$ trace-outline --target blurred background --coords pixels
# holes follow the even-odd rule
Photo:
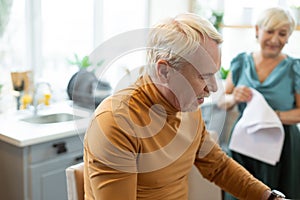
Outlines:
[[[172,17],[179,13],[186,12],[193,12],[203,16],[212,21],[225,38],[222,47],[222,67],[228,70],[231,59],[238,53],[242,51],[250,51],[257,48],[257,44],[253,26],[258,13],[266,8],[274,6],[283,6],[290,9],[298,22],[297,30],[294,32],[284,50],[292,56],[300,57],[300,24],[300,0],[294,0],[212,0],[129,0],[125,1],[117,0],[0,0],[0,101],[7,102],[5,108],[15,108],[14,101],[9,101],[12,97],[11,73],[18,72],[29,72],[33,82],[45,81],[50,83],[53,91],[51,100],[56,101],[67,99],[66,88],[71,77],[79,69],[73,61],[75,53],[80,59],[89,54],[98,46],[114,36],[130,30],[149,27],[161,19],[167,17]],[[122,56],[111,63],[117,73],[109,73],[107,79],[113,87],[119,76],[137,66],[142,66],[145,62],[144,52],[134,51]]]

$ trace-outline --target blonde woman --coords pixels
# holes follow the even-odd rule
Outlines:
[[[265,10],[260,16],[255,27],[256,31],[256,37],[260,46],[260,50],[256,52],[246,53],[241,53],[234,58],[231,63],[231,71],[226,81],[226,86],[225,91],[227,95],[231,95],[233,98],[227,98],[226,107],[229,108],[237,104],[242,114],[247,102],[251,100],[252,96],[250,88],[254,88],[262,94],[268,103],[274,110],[284,126],[285,136],[284,144],[280,160],[275,166],[270,165],[249,157],[245,156],[234,151],[230,152],[233,158],[241,164],[247,169],[256,177],[273,188],[279,188],[286,194],[288,198],[296,199],[300,199],[300,192],[299,188],[300,182],[300,159],[299,155],[300,151],[300,134],[296,124],[300,122],[300,60],[289,56],[281,51],[287,43],[295,27],[295,22],[291,14],[283,8],[276,7]],[[225,199],[232,199],[228,197]]]

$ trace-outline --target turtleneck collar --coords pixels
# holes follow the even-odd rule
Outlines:
[[[177,114],[175,113],[181,112],[171,104],[162,94],[151,79],[149,75],[143,75],[136,81],[135,85],[140,88],[147,97],[147,101],[148,100],[150,101],[146,103],[149,103],[153,105],[157,104],[163,106],[165,110],[168,115]]]

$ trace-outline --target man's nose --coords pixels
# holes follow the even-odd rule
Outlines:
[[[213,76],[211,77],[206,81],[207,87],[210,92],[216,92],[218,88],[216,80],[217,79]]]

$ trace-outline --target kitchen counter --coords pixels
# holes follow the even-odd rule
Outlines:
[[[84,118],[73,121],[69,121],[56,123],[42,124],[36,124],[22,121],[21,119],[33,116],[33,112],[29,110],[23,110],[6,113],[0,115],[1,126],[0,127],[0,140],[19,147],[23,147],[44,142],[76,135],[83,134],[88,126],[91,114],[92,113],[84,109],[73,106],[71,101],[64,101],[66,102],[56,103],[49,106],[45,106],[38,111],[38,115],[44,115],[56,113],[67,113],[81,116]]]
[[[73,106],[72,101],[65,101],[63,102],[55,103],[49,106],[42,106],[38,111],[38,116],[45,116],[37,119],[32,110],[11,111],[0,115],[1,126],[0,127],[0,160],[4,161],[6,165],[0,165],[0,180],[1,178],[0,189],[1,199],[24,200],[67,199],[67,188],[65,174],[65,168],[83,161],[83,139],[85,131],[89,124],[91,113],[85,109]],[[33,122],[27,122],[22,120],[30,120],[35,117]],[[75,120],[74,116],[81,116]]]

